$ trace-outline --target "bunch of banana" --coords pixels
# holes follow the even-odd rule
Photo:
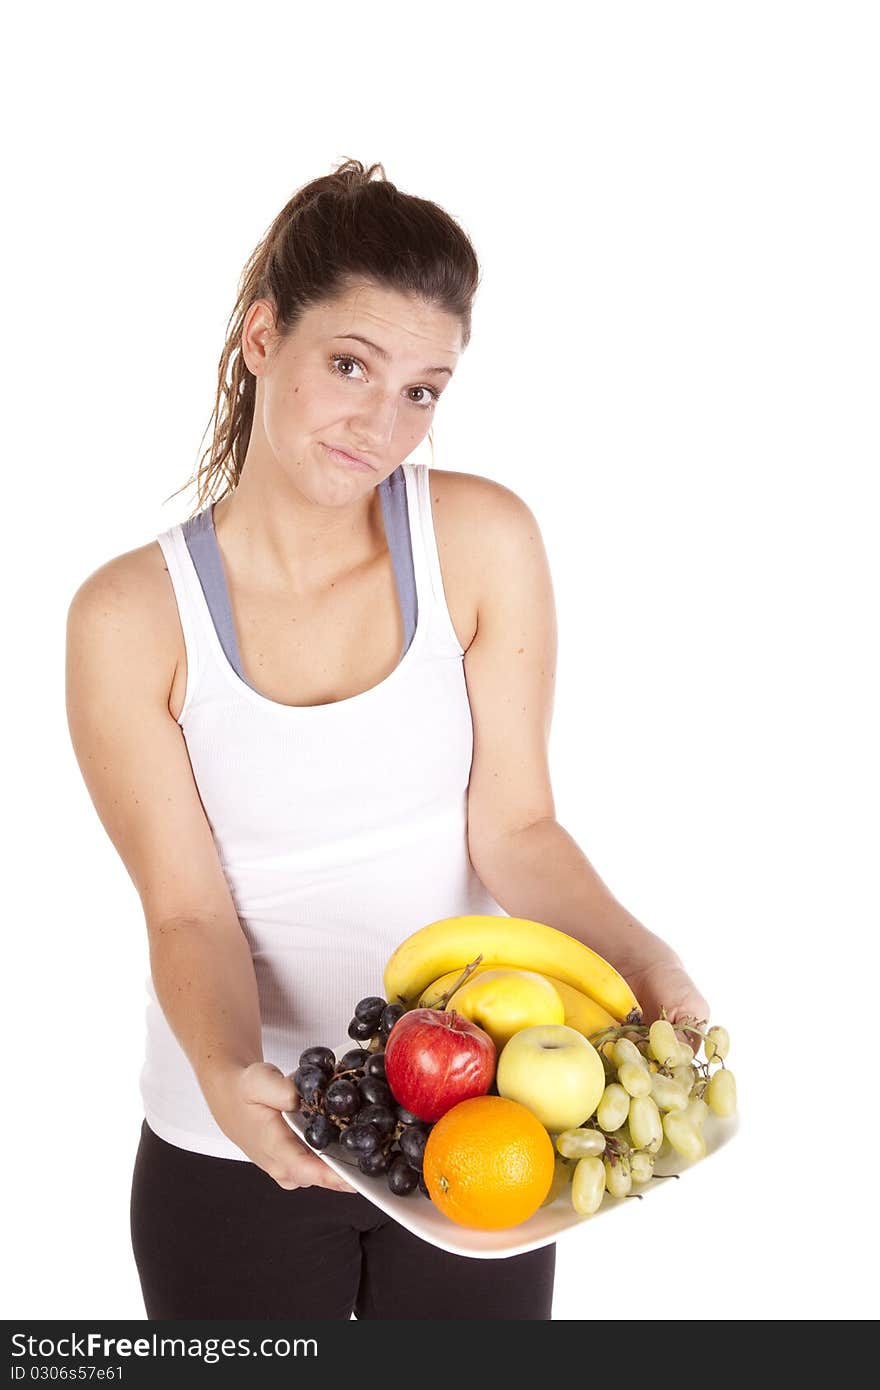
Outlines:
[[[445,992],[437,989],[448,974],[447,990],[466,966],[480,956],[479,969],[504,967],[532,971],[545,976],[563,996],[567,1024],[591,1032],[624,1020],[635,1011],[640,1014],[640,1006],[625,979],[604,958],[576,939],[547,925],[526,919],[496,915],[466,915],[438,920],[419,929],[403,941],[390,956],[384,971],[384,997],[390,1002],[401,1002],[407,1009],[418,1006],[427,995],[439,1000]],[[570,1021],[569,1014],[583,1018],[584,1027]],[[600,1009],[596,1026],[592,1024],[592,1010]]]

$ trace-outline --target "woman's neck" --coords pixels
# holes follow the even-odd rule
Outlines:
[[[292,488],[281,495],[245,481],[246,468],[237,487],[214,505],[213,524],[224,557],[233,565],[237,576],[249,586],[284,590],[304,596],[325,590],[343,575],[377,558],[387,547],[378,485],[374,485],[366,496],[344,506],[321,506]]]

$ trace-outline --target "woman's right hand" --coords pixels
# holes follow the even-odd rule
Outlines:
[[[223,1132],[281,1187],[287,1190],[313,1185],[351,1194],[357,1191],[338,1176],[296,1136],[281,1113],[299,1109],[299,1096],[292,1078],[270,1063],[263,1061],[217,1073],[202,1088],[212,1114]]]

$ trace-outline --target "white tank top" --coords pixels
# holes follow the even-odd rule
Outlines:
[[[460,645],[446,604],[430,502],[428,466],[406,462],[404,469],[418,612],[415,634],[397,667],[381,683],[353,697],[315,706],[287,706],[263,696],[235,672],[224,651],[180,524],[158,535],[173,586],[186,647],[187,685],[180,719],[196,784],[254,963],[260,1003],[264,1059],[292,1074],[305,1047],[352,1045],[346,1030],[358,1000],[382,992],[385,960],[404,937],[434,920],[465,913],[505,914],[476,875],[467,850],[467,792],[473,748],[473,731]],[[145,1059],[139,1082],[145,1118],[156,1134],[172,1144],[203,1154],[247,1160],[247,1155],[222,1132],[207,1106],[188,1058],[167,1023],[149,975]]]

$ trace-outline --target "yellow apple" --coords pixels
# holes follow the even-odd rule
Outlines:
[[[533,1025],[563,1023],[565,1015],[565,1007],[558,991],[542,974],[525,970],[501,968],[487,970],[471,977],[451,997],[447,1007],[462,1014],[489,1034],[499,1052],[514,1034]]]
[[[526,1027],[512,1036],[499,1055],[496,1074],[496,1084],[499,1094],[524,1104],[553,1134],[577,1127],[593,1114],[603,1094],[606,1082],[604,1066],[598,1052],[583,1034],[563,1024]]]
[[[532,1019],[532,1023],[561,1021],[590,1038],[601,1030],[614,1026],[617,1020],[599,1004],[581,991],[551,975],[544,974],[544,978],[555,988],[561,999],[564,1007],[564,1019]],[[440,1008],[447,993],[460,978],[462,971],[458,967],[442,975],[422,992],[418,1006],[422,1008]],[[474,979],[491,971],[520,971],[520,967],[504,964],[491,967],[477,966],[469,978]],[[454,995],[448,1007],[452,1008],[458,995]]]

